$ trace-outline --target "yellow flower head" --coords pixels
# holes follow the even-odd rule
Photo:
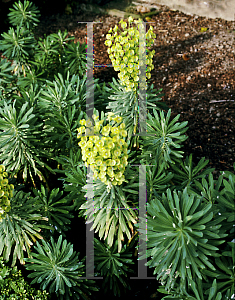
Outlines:
[[[84,119],[82,119],[78,122],[82,125],[86,125],[86,120]]]
[[[115,179],[118,180],[122,177],[122,172],[119,172],[115,174]]]
[[[96,168],[95,164],[91,164],[90,167],[93,172],[97,169]]]
[[[90,139],[87,143],[87,147],[90,148],[94,147],[93,146],[93,143]]]
[[[126,140],[121,139],[120,141],[120,145],[127,145],[125,141]]]
[[[127,23],[122,20],[118,22],[121,23],[121,26],[124,30],[127,26]]]
[[[116,165],[117,166],[121,165],[120,164],[120,159],[117,158],[115,159]]]
[[[109,150],[107,150],[103,152],[102,155],[104,158],[109,158],[110,156],[111,155]]]
[[[115,135],[112,133],[111,132],[112,140],[114,143],[118,143],[120,139],[121,138],[117,135]]]
[[[77,129],[78,133],[77,137],[78,136],[79,139],[81,137],[82,133],[86,132],[85,131],[85,127],[83,126]]]
[[[118,116],[114,119],[117,123],[120,123],[122,121],[122,117]]]
[[[93,157],[92,156],[88,158],[87,161],[88,165],[91,165],[95,163],[95,161]]]
[[[107,143],[107,146],[109,149],[113,149],[115,146],[115,144],[111,141]]]
[[[110,163],[111,166],[115,166],[116,164],[116,160],[114,159],[112,159]]]
[[[108,136],[110,131],[110,127],[111,129],[110,125],[107,125],[103,127],[102,132],[103,135]]]
[[[105,142],[103,143],[105,144],[109,141],[109,137],[105,136],[104,136],[100,139]]]
[[[121,151],[117,149],[113,151],[113,155],[115,158],[120,156],[121,155]]]
[[[112,133],[118,135],[119,134],[119,130],[118,127],[112,127],[111,130]]]
[[[85,141],[81,141],[77,144],[81,147],[82,147],[86,145],[86,142]]]
[[[97,144],[95,144],[98,149],[101,149],[99,148],[104,146],[104,140],[100,139],[95,143]]]
[[[102,171],[106,171],[107,167],[105,164],[101,164],[103,165],[99,166],[99,170]]]
[[[120,136],[121,135],[124,137],[128,136],[127,135],[127,131],[125,130],[121,130],[120,132]]]
[[[97,156],[99,157],[96,157],[95,164],[97,166],[101,166],[103,162],[103,160],[101,156]]]
[[[106,172],[100,172],[99,174],[99,178],[102,179],[106,179]]]
[[[97,178],[98,176],[98,171],[96,170],[95,169],[93,175],[94,173],[94,178]]]
[[[102,156],[103,152],[105,152],[106,150],[106,148],[105,147],[101,147],[100,149],[99,147],[99,152]]]
[[[119,125],[120,130],[121,129],[125,129],[125,123],[123,123]]]
[[[133,19],[131,15],[130,17],[129,15],[128,22],[133,22]]]
[[[107,159],[106,161],[106,165],[109,166],[111,166],[111,159]]]
[[[113,30],[115,32],[117,32],[118,28],[118,26],[116,24]]]

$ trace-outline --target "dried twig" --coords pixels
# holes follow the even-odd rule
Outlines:
[[[212,100],[208,103],[217,103],[222,102],[233,101],[235,100]]]

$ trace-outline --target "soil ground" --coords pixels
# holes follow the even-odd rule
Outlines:
[[[234,60],[234,52],[235,22],[221,19],[214,19],[192,15],[187,15],[181,12],[171,10],[166,6],[160,5],[162,12],[152,17],[151,21],[156,37],[154,44],[150,49],[155,49],[155,54],[153,60],[154,68],[151,72],[151,82],[157,90],[163,88],[162,92],[166,95],[161,99],[171,108],[172,116],[181,115],[179,121],[188,121],[188,138],[184,143],[185,157],[193,153],[193,161],[197,164],[202,157],[209,159],[208,167],[215,168],[214,178],[218,177],[220,171],[234,171],[233,167],[235,150],[235,139],[234,135],[235,121],[235,98],[234,81],[235,77]],[[85,23],[77,23],[88,21],[103,22],[94,24],[94,56],[95,64],[111,64],[104,42],[109,29],[114,27],[121,19],[120,17],[83,12],[79,7],[70,15],[60,14],[41,17],[41,21],[35,32],[36,37],[67,29],[69,34],[75,36],[75,41],[86,42],[86,36],[87,32]],[[117,79],[117,72],[111,67],[97,67],[94,71],[94,78],[99,78],[101,82],[111,82],[113,77]],[[208,28],[206,32],[201,32],[201,27]],[[183,60],[183,54],[187,54],[188,60]],[[151,24],[147,24],[147,30]]]

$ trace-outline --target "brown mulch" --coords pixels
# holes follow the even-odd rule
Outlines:
[[[151,81],[156,89],[163,88],[162,92],[166,95],[161,99],[171,108],[172,116],[181,115],[179,121],[188,121],[188,138],[184,143],[185,157],[193,152],[193,160],[196,164],[202,157],[210,160],[208,166],[217,169],[214,173],[216,179],[219,171],[234,171],[233,167],[235,151],[234,129],[235,125],[235,101],[234,82],[235,78],[234,59],[234,52],[235,22],[221,19],[210,19],[193,15],[187,15],[181,12],[170,10],[167,6],[160,6],[164,12],[152,17],[153,26],[156,37],[154,44],[151,49],[155,49],[154,64],[154,69],[151,73]],[[85,23],[77,23],[89,21],[102,22],[94,24],[94,56],[95,64],[111,64],[104,42],[109,29],[119,22],[122,18],[105,15],[96,15],[82,12],[78,7],[71,15],[56,15],[41,17],[41,21],[35,32],[35,38],[48,34],[67,29],[70,35],[75,36],[75,41],[86,42],[86,36],[87,32]],[[94,73],[94,78],[99,78],[101,82],[111,82],[113,77],[118,78],[116,73],[112,67],[96,67]],[[208,27],[207,32],[200,32],[201,27]],[[187,54],[188,60],[183,59],[183,54]]]

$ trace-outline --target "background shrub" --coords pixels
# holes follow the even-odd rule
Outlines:
[[[6,299],[11,300],[9,299],[30,300],[47,300],[51,299],[51,297],[49,293],[45,291],[37,290],[35,288],[31,287],[29,283],[26,281],[22,275],[20,270],[17,270],[17,267],[11,268],[7,267],[4,263],[4,259],[0,256],[0,292],[1,290],[0,296],[0,300]]]

